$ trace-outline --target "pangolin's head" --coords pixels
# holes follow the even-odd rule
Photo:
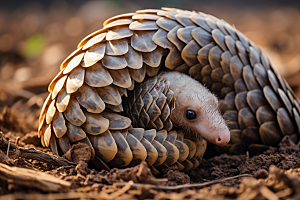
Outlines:
[[[228,143],[230,139],[230,133],[228,128],[222,116],[219,111],[218,106],[218,102],[217,97],[213,94],[205,87],[197,81],[190,77],[184,74],[177,72],[166,72],[162,74],[170,83],[170,87],[173,91],[175,96],[175,108],[172,110],[171,119],[175,126],[183,127],[187,132],[195,134],[195,136],[201,136],[210,142],[219,145],[224,145]]]

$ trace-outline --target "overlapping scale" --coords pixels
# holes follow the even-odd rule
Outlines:
[[[156,44],[152,42],[153,35],[157,32],[156,31],[152,31],[143,30],[139,31],[134,31],[134,33],[132,37],[131,38],[131,46],[136,50],[142,52],[152,52],[157,46]]]
[[[92,113],[86,112],[85,111],[86,120],[84,124],[81,127],[85,132],[90,134],[93,135],[98,135],[103,133],[108,130],[109,126],[109,120],[103,117],[99,114]]]
[[[44,131],[43,137],[40,138],[43,139],[42,145],[44,142],[44,145],[42,146],[49,147],[51,135],[52,133],[51,128],[51,124],[47,124],[45,128],[45,133]]]
[[[82,67],[78,67],[71,71],[71,72],[68,77],[66,83],[66,92],[69,94],[71,94],[75,92],[82,86],[84,82],[85,71]]]
[[[124,69],[127,65],[127,63],[125,57],[121,55],[122,56],[107,55],[106,54],[102,60],[101,59],[103,66],[104,66],[109,69],[116,70],[120,69]]]
[[[156,15],[157,12],[154,12],[154,14],[147,14],[141,13],[143,14],[137,14],[133,16],[132,15],[132,19],[137,20],[155,20],[159,19],[159,16]]]
[[[142,53],[143,62],[148,65],[152,67],[154,67],[154,68],[159,66],[161,62],[161,59],[163,55],[164,50],[160,47],[157,47],[154,51],[150,52],[146,52]]]
[[[126,14],[122,14],[114,16],[106,20],[103,24],[103,26],[105,26],[110,23],[117,20],[122,19],[130,19],[137,13],[124,13]]]
[[[84,50],[88,49],[88,48],[93,46],[98,43],[102,42],[105,38],[107,34],[106,33],[103,33],[99,34],[90,39],[83,47],[82,50]]]
[[[76,142],[81,140],[87,137],[86,136],[86,135],[84,131],[79,127],[69,122],[66,123],[68,130],[66,134],[70,140],[72,142]]]
[[[278,122],[272,121],[268,122],[266,122],[261,125],[259,129],[259,133],[262,141],[264,145],[274,146],[278,144],[281,140],[282,139],[282,135],[280,131],[280,129],[277,123]]]
[[[67,93],[65,88],[63,88],[58,94],[56,100],[56,107],[58,110],[58,111],[62,113],[63,112],[66,110],[70,100],[70,94]]]
[[[113,79],[108,71],[102,64],[102,63],[99,62],[90,67],[85,70],[85,83],[93,87],[103,87],[109,85],[113,83]]]
[[[122,19],[122,18],[112,21],[106,24],[103,28],[103,29],[107,29],[108,30],[109,28],[116,27],[122,25],[127,25],[131,24],[134,20],[130,19],[126,17],[127,18]]]
[[[76,98],[81,106],[83,106],[88,112],[95,113],[101,113],[105,108],[105,104],[98,94],[96,90],[93,88],[87,85],[82,85],[76,93]]]
[[[223,70],[224,74],[230,73],[230,63],[231,55],[229,51],[224,52],[221,56],[221,59],[220,63]]]
[[[228,50],[225,43],[225,36],[223,32],[218,29],[215,29],[211,32],[212,36],[212,37],[214,40],[223,51],[227,51]]]
[[[277,118],[279,126],[283,135],[292,135],[295,131],[294,127],[293,122],[290,117],[289,114],[285,108],[279,108],[277,112]]]
[[[131,134],[127,134],[126,140],[128,144],[130,147],[130,149],[132,152],[133,157],[131,162],[130,165],[137,165],[143,161],[145,161],[147,157],[147,153],[146,149],[140,141],[135,137]]]
[[[130,75],[127,68],[122,69],[110,70],[109,71],[109,72],[112,78],[113,78],[113,82],[112,83],[117,86],[124,88],[129,88],[131,85],[132,84]]]
[[[130,24],[129,27],[130,30],[157,30],[158,28],[158,27],[155,21],[150,21],[145,20],[141,21],[135,21]]]
[[[194,26],[194,23],[191,21],[190,16],[194,13],[189,13],[184,11],[182,12],[177,12],[179,13],[175,15],[176,20],[182,25],[186,27],[189,26]]]
[[[62,137],[57,139],[58,141],[59,146],[63,153],[66,153],[70,148],[71,150],[71,146],[69,138],[65,135],[63,136]]]
[[[194,26],[187,26],[189,27],[185,27],[178,29],[177,34],[176,34],[179,39],[183,42],[187,44],[188,43],[193,40],[192,33],[193,29],[197,28]]]
[[[197,43],[203,47],[204,46],[211,43],[212,41],[213,43],[213,39],[211,34],[202,28],[198,27],[199,28],[194,28],[191,33],[191,34],[193,38]]]
[[[139,69],[134,69],[128,68],[129,73],[132,78],[133,79],[137,82],[140,83],[144,80],[147,70],[145,69],[149,66],[146,67],[146,65],[143,65],[143,67]]]
[[[256,117],[260,125],[266,122],[272,121],[276,121],[276,116],[274,110],[268,105],[264,105],[266,106],[261,106],[257,109],[256,113]]]
[[[167,68],[172,70],[184,63],[183,59],[181,57],[180,51],[175,47],[173,47],[170,51],[170,52],[167,56],[166,58],[165,65]]]
[[[86,118],[77,100],[72,98],[71,98],[69,102],[68,106],[64,113],[65,118],[70,122],[75,125],[77,126],[81,126],[86,120]]]
[[[158,26],[166,31],[167,31],[167,33],[173,29],[175,27],[179,25],[179,23],[173,20],[166,18],[160,17],[156,22],[156,23]]]
[[[106,40],[110,41],[111,40],[116,40],[129,37],[133,35],[133,31],[129,29],[129,27],[125,25],[126,26],[120,26],[112,28],[111,30],[107,32],[106,36]]]
[[[189,41],[191,42],[186,43],[188,44],[183,48],[181,55],[182,58],[188,66],[192,66],[196,64],[198,64],[197,55],[198,52],[201,47],[193,40]]]
[[[130,147],[125,138],[121,133],[120,131],[114,131],[111,133],[116,143],[117,147],[117,152],[114,158],[109,163],[117,167],[122,167],[126,166],[132,161],[133,157],[132,150],[131,152]]]
[[[128,51],[124,56],[126,61],[129,68],[135,69],[139,69],[143,66],[143,62],[142,53],[134,49],[129,45],[128,47]]]
[[[200,27],[207,31],[207,32],[211,32],[212,29],[209,27],[207,23],[205,18],[201,15],[196,13],[193,13],[190,18],[193,22],[193,23],[198,25]]]
[[[52,93],[52,99],[56,98],[57,95],[62,89],[63,88],[67,78],[67,75],[62,76],[57,82],[56,82],[52,92],[51,95]]]
[[[209,64],[208,56],[210,49],[211,49],[215,46],[212,44],[207,44],[198,51],[198,55],[197,58],[200,64],[200,65],[204,66]]]
[[[235,40],[230,35],[226,35],[225,38],[225,42],[226,46],[231,54],[232,55],[236,55],[237,53],[237,51],[235,45]]]
[[[85,55],[85,53],[81,53],[77,55],[71,59],[66,67],[63,71],[64,74],[68,74],[70,72],[80,64],[82,60],[84,55]]]
[[[268,105],[267,101],[266,100],[262,91],[258,89],[256,89],[249,91],[247,94],[247,102],[249,106],[253,112],[254,113],[256,113],[257,109],[264,105]]]
[[[84,56],[83,63],[81,65],[84,67],[89,67],[93,65],[103,58],[105,54],[106,46],[107,45],[103,42],[98,44],[97,44],[89,48],[86,52]]]
[[[108,86],[96,88],[97,91],[102,100],[106,103],[111,105],[115,105],[116,106],[121,104],[122,102],[121,96],[119,92],[118,91],[117,87],[113,85],[108,85]]]
[[[118,114],[110,112],[103,112],[102,111],[101,116],[109,120],[109,129],[112,130],[117,130],[124,129],[128,128],[131,124],[131,120],[128,118]]]
[[[53,78],[48,87],[48,91],[50,92],[50,95],[53,90],[57,82],[63,75],[63,70],[62,70]]]
[[[159,11],[158,10],[157,15],[166,17],[167,18],[171,19],[176,20],[175,15],[178,13],[175,11],[167,11],[161,10],[163,11]]]
[[[63,137],[63,136],[67,131],[66,122],[62,113],[58,112],[56,112],[53,119],[52,126],[54,132],[57,138],[59,138]]]
[[[52,100],[52,101],[49,106],[48,109],[47,113],[46,114],[46,123],[49,124],[51,123],[54,116],[56,112],[55,101],[56,100]]]
[[[106,42],[106,52],[104,52],[108,55],[114,56],[123,55],[127,53],[128,51],[128,42],[126,38],[124,39],[114,40],[110,40]]]
[[[100,158],[105,162],[109,162],[110,161],[114,158],[117,153],[118,150],[117,145],[114,138],[109,130],[108,130],[103,133],[99,135],[88,135],[89,139],[91,142],[95,150],[96,154]]]
[[[167,37],[168,40],[177,47],[178,50],[180,51],[184,48],[185,44],[185,43],[178,38],[177,35],[178,30],[182,28],[182,26],[178,25],[177,26],[173,28],[173,29],[168,32]]]

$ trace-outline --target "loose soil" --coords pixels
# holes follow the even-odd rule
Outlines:
[[[289,137],[285,137],[280,144],[278,148],[271,147],[262,154],[251,157],[248,155],[230,155],[224,154],[208,159],[204,159],[198,168],[187,173],[179,172],[177,167],[171,167],[167,169],[158,177],[154,177],[151,172],[146,163],[130,168],[98,171],[89,167],[86,161],[86,156],[82,156],[82,152],[86,155],[91,153],[87,145],[74,145],[72,149],[64,156],[77,164],[73,166],[63,167],[56,166],[43,162],[19,157],[0,160],[0,162],[8,165],[37,170],[54,176],[62,180],[69,181],[71,184],[70,188],[63,190],[58,193],[54,193],[42,191],[40,189],[24,187],[11,181],[6,181],[0,180],[1,185],[0,194],[5,198],[19,199],[21,194],[22,199],[39,198],[72,199],[89,198],[93,199],[95,194],[104,195],[102,199],[109,199],[113,197],[117,199],[227,199],[297,199],[300,195],[300,157],[299,159],[300,150],[299,146],[290,141]],[[39,139],[35,134],[29,133],[22,136],[9,132],[4,135],[13,142],[15,138],[20,137],[18,145],[26,148],[31,147],[41,150],[47,153],[51,154],[50,150],[32,144],[38,144]],[[212,180],[218,180],[244,174],[252,175],[249,177],[237,178],[214,184],[205,187],[201,186],[196,187],[192,184],[206,183]],[[175,187],[184,184],[191,184],[186,188],[178,189]],[[154,188],[158,186],[170,186],[162,189]],[[127,184],[132,184],[130,181],[134,183],[130,188]],[[68,194],[72,194],[69,198]]]

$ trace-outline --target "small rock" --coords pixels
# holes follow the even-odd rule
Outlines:
[[[92,151],[90,147],[86,144],[81,143],[75,144],[74,144],[71,149],[70,149],[62,156],[73,162],[79,164],[81,160],[82,161],[87,163],[88,162],[91,160]]]
[[[268,174],[267,170],[263,169],[259,169],[258,171],[254,173],[253,177],[257,179],[264,179],[268,177],[269,173]]]

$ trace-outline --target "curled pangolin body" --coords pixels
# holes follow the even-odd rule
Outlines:
[[[57,155],[59,151],[66,152],[74,144],[79,142],[88,144],[93,150],[93,163],[103,168],[131,166],[146,160],[152,171],[158,173],[161,168],[176,164],[180,170],[186,171],[197,167],[206,149],[206,141],[198,138],[192,138],[181,131],[169,131],[172,124],[167,117],[163,118],[168,121],[157,131],[148,126],[141,128],[132,128],[132,121],[123,115],[123,99],[127,97],[128,90],[135,90],[136,83],[141,83],[147,78],[156,76],[161,70],[172,70],[187,74],[205,85],[220,98],[220,108],[230,128],[231,140],[229,144],[218,148],[219,152],[242,153],[248,150],[253,153],[261,151],[268,147],[277,145],[284,136],[288,135],[294,141],[299,141],[300,119],[299,114],[300,110],[299,101],[287,83],[279,74],[263,52],[256,45],[237,30],[227,23],[210,15],[176,9],[162,8],[162,10],[149,9],[116,16],[105,21],[103,28],[89,35],[80,42],[77,49],[62,63],[60,72],[50,84],[48,89],[50,93],[43,106],[40,117],[39,136],[43,145],[51,147],[52,151]],[[158,103],[152,100],[151,105]],[[135,113],[139,116],[145,113]]]

